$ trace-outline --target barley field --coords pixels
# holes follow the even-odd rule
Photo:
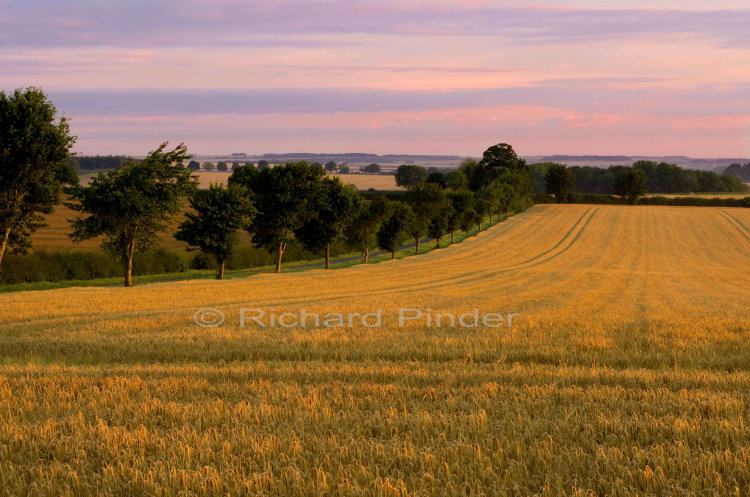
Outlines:
[[[365,191],[371,188],[378,190],[401,190],[401,187],[396,186],[395,176],[391,175],[359,174],[333,174],[332,176],[340,178],[343,183],[354,185],[359,191]],[[232,173],[230,172],[219,172],[215,171],[211,172],[201,171],[194,174],[199,177],[201,188],[207,188],[212,184],[225,184]]]
[[[256,276],[241,280],[162,283],[131,288],[76,288],[0,295],[0,495],[49,496],[243,496],[599,496],[750,495],[750,210],[678,207],[550,205],[536,207],[458,245],[410,258],[339,270]],[[354,326],[263,328],[256,322],[238,324],[249,308],[273,314],[296,313],[303,309],[309,314],[370,313],[382,309],[382,327]],[[399,308],[421,309],[426,314],[502,313],[503,327],[438,327],[424,319],[398,323]],[[223,326],[198,327],[192,317],[202,308],[215,308],[226,316]]]

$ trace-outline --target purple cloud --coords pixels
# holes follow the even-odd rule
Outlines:
[[[750,10],[706,10],[702,11],[571,9],[563,10],[479,5],[474,7],[457,2],[452,6],[414,8],[397,1],[291,0],[240,3],[228,0],[202,1],[163,0],[159,2],[136,0],[125,2],[103,2],[96,0],[75,0],[64,2],[53,0],[25,1],[9,0],[0,3],[4,14],[0,18],[0,46],[108,46],[129,47],[164,46],[253,46],[277,43],[307,35],[384,34],[453,36],[467,34],[505,38],[522,43],[557,43],[604,40],[678,34],[711,40],[721,46],[744,47],[750,43]],[[349,42],[340,38],[338,44]]]
[[[720,114],[746,114],[750,93],[750,87],[744,85],[721,91],[708,86],[680,92],[670,88],[608,87],[599,79],[544,80],[533,86],[507,88],[449,91],[416,91],[306,88],[286,89],[143,90],[139,89],[55,91],[49,92],[59,109],[69,115],[156,116],[171,116],[205,114],[314,114],[422,111],[441,109],[518,106],[523,105],[560,108],[573,108],[589,112],[626,113],[638,109],[664,116],[687,116]],[[605,79],[609,82],[641,82],[644,78],[624,79]]]

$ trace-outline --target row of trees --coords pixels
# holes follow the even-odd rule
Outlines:
[[[69,199],[65,204],[79,214],[72,222],[71,238],[76,242],[102,237],[104,248],[118,255],[122,262],[126,286],[132,285],[133,256],[157,245],[158,234],[166,231],[174,217],[182,213],[183,199],[187,197],[191,205],[175,237],[215,257],[219,263],[219,277],[223,277],[225,261],[233,254],[240,230],[247,230],[254,244],[276,251],[276,270],[281,271],[283,253],[293,239],[312,252],[324,253],[329,268],[331,245],[344,239],[364,252],[365,263],[373,246],[395,253],[407,238],[414,238],[418,255],[423,239],[429,236],[440,242],[445,235],[479,225],[485,215],[493,217],[529,206],[530,180],[528,168],[508,144],[488,148],[481,162],[466,161],[453,179],[434,177],[432,181],[414,182],[399,201],[389,200],[384,196],[367,202],[355,189],[326,174],[323,165],[300,162],[273,167],[237,166],[226,187],[216,185],[199,192],[186,147],[182,144],[168,151],[166,142],[142,160],[132,161],[94,176],[87,186],[81,186],[68,160],[73,142],[66,119],[57,119],[55,108],[41,91],[31,88],[8,95],[0,92],[0,134],[3,152],[0,159],[0,264],[8,247],[19,253],[29,247],[29,236],[60,201],[65,184]]]
[[[649,161],[639,161],[630,166],[611,166],[607,168],[573,166],[568,168],[575,181],[575,190],[581,193],[616,194],[618,179],[622,182],[624,178],[639,178],[642,173],[645,184],[645,193],[664,193],[723,192],[743,192],[748,190],[739,178],[730,175],[698,170],[684,169],[676,165]],[[544,193],[546,189],[546,177],[549,170],[554,167],[566,167],[556,163],[538,163],[530,166],[535,193]],[[641,173],[631,173],[637,170]]]
[[[547,168],[547,172],[544,178],[545,192],[554,196],[556,202],[561,203],[567,202],[576,188],[576,178],[572,169],[560,164],[552,164]],[[634,204],[646,193],[648,189],[645,175],[641,169],[635,168],[624,168],[618,172],[613,183],[612,190],[614,194],[623,198]]]
[[[327,175],[321,165],[304,162],[290,163],[260,170],[253,166],[241,166],[235,169],[226,187],[215,185],[204,191],[197,190],[197,181],[186,168],[171,165],[189,158],[183,144],[169,152],[164,144],[145,159],[99,174],[87,187],[77,186],[70,189],[71,201],[66,205],[82,214],[73,223],[72,237],[75,242],[103,236],[105,248],[118,254],[123,261],[126,287],[132,285],[132,266],[135,253],[151,248],[168,225],[168,221],[180,212],[180,198],[189,196],[191,208],[174,237],[216,257],[219,266],[218,277],[223,279],[225,262],[233,255],[241,229],[248,232],[254,244],[274,251],[276,255],[276,272],[281,272],[284,250],[294,239],[311,252],[325,254],[325,268],[330,267],[332,245],[343,240],[361,250],[367,263],[370,249],[375,246],[392,253],[392,258],[407,239],[414,238],[416,255],[420,253],[421,243],[427,236],[436,239],[438,246],[445,235],[479,226],[484,216],[490,216],[490,223],[498,216],[528,205],[528,188],[516,189],[506,178],[523,176],[525,164],[516,160],[511,171],[508,165],[491,158],[466,165],[466,169],[479,176],[475,189],[451,189],[427,182],[411,186],[400,201],[388,200],[384,195],[367,202],[355,188]],[[502,145],[506,153],[515,155],[510,146]]]
[[[252,166],[262,170],[270,167],[269,161],[265,160],[258,161],[257,165],[249,162],[244,163],[240,162],[220,162],[216,163],[210,162],[205,162],[201,163],[192,159],[187,164],[181,163],[176,164],[181,167],[185,167],[195,172],[200,170],[225,172],[232,171],[243,166]],[[339,164],[333,161],[329,161],[325,166],[317,162],[311,163],[318,167],[324,167],[327,172],[332,173],[347,174],[351,173],[351,168],[347,163]],[[368,174],[380,174],[383,170],[377,162],[359,167],[360,172]],[[90,157],[77,159],[80,164],[83,161],[81,168],[85,168],[83,164],[88,164]],[[121,166],[126,160],[113,165],[109,168]],[[93,169],[109,169],[104,167],[90,168]],[[116,157],[112,159],[128,159]]]

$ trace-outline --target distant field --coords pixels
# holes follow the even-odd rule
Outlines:
[[[331,175],[340,178],[343,182],[356,186],[358,190],[364,191],[370,188],[374,188],[378,190],[398,190],[402,188],[396,186],[395,177],[391,175],[376,175],[354,174]],[[201,172],[195,173],[200,177],[201,188],[207,188],[212,183],[225,184],[232,173],[216,172]]]
[[[645,196],[650,197],[657,197],[674,198],[691,197],[714,198],[721,198],[725,199],[730,198],[742,198],[750,196],[750,192],[741,192],[737,193],[696,193],[674,194],[649,194]]]
[[[343,175],[336,174],[332,176],[338,177],[344,182],[356,186],[359,190],[364,191],[370,188],[374,188],[378,190],[400,190],[401,188],[396,185],[394,176],[390,175],[345,174]],[[208,172],[202,171],[195,174],[200,177],[200,184],[201,188],[207,188],[211,184],[226,184],[231,172]],[[86,175],[81,178],[81,184],[87,185],[92,175]]]
[[[38,495],[114,496],[119,495],[436,496],[750,495],[750,243],[750,210],[676,207],[551,205],[536,207],[460,244],[411,258],[340,270],[257,276],[222,282],[204,280],[123,288],[81,288],[0,295],[0,479],[5,495],[22,495],[32,486]],[[383,327],[281,328],[239,327],[240,308],[273,309],[275,313],[364,313],[382,309]],[[501,312],[503,327],[436,327],[423,320],[397,325],[398,308],[414,308],[447,314]],[[209,307],[226,313],[225,325],[205,329],[192,322],[195,311]],[[519,313],[508,327],[507,314]]]
[[[40,229],[31,236],[34,250],[93,250],[98,248],[100,244],[100,240],[89,240],[78,244],[74,244],[67,235],[72,231],[68,220],[74,218],[79,214],[62,205],[57,205],[53,213],[45,218],[48,226]],[[171,233],[159,235],[162,246],[169,249],[185,249],[187,245],[174,239]],[[183,219],[179,218],[172,224],[176,227]]]

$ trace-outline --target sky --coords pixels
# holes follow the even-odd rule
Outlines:
[[[750,157],[750,6],[746,0],[533,1],[445,0],[0,0],[0,91],[30,86],[44,88],[78,137],[77,153],[143,155],[163,141],[185,142],[194,154],[313,152],[478,155],[492,143],[510,142],[520,155],[686,155],[694,157]]]

